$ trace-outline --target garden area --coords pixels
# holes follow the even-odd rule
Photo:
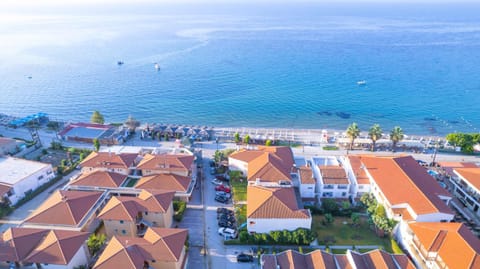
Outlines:
[[[229,175],[230,177],[230,183],[232,190],[233,195],[233,199],[237,202],[242,201],[246,201],[247,197],[247,189],[248,181],[242,176],[240,171],[230,171]]]
[[[360,217],[357,223],[353,225],[351,218],[345,217],[334,217],[333,222],[329,224],[325,223],[324,216],[314,215],[312,222],[312,230],[316,232],[318,236],[318,244],[329,246],[335,245],[352,246],[365,246],[363,245],[379,246],[388,252],[393,253],[402,253],[394,241],[387,237],[378,237],[374,230],[371,230],[368,218],[364,217]],[[338,250],[343,254],[346,250]],[[364,251],[359,250],[362,252],[368,251],[372,249],[367,249]],[[335,254],[337,250],[333,250]]]

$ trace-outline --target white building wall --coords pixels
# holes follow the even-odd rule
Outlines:
[[[63,265],[47,264],[49,265],[41,264],[42,268],[49,269],[73,269],[78,266],[83,265],[88,265],[88,257],[87,255],[88,251],[85,245],[82,245],[67,265]]]
[[[51,179],[55,177],[51,164],[40,170],[30,175],[19,181],[12,186],[13,190],[13,195],[7,197],[13,205],[15,204],[21,199],[25,196],[25,192],[27,192],[30,190],[34,190],[46,183]]]
[[[240,160],[229,157],[228,159],[229,163],[229,170],[236,171],[241,171],[244,176],[246,176],[248,173],[248,163]]]
[[[315,184],[300,184],[300,194],[302,198],[314,198],[315,196]]]
[[[441,213],[439,212],[440,213],[436,213],[428,214],[418,215],[416,219],[417,222],[439,222],[444,221],[449,222],[454,219],[454,215],[452,214]]]
[[[253,232],[258,233],[269,233],[270,231],[283,230],[287,230],[291,231],[295,230],[299,228],[311,229],[312,218],[300,219],[261,219],[247,218],[247,228],[248,232],[253,233]]]

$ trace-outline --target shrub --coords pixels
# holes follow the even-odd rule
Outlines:
[[[174,220],[178,222],[182,221],[184,213],[184,212],[186,209],[187,202],[181,201],[175,200],[177,201],[173,201],[173,207],[175,212],[174,215]]]
[[[269,233],[258,233],[251,235],[246,231],[240,231],[239,238],[240,242],[245,243],[252,244],[256,244],[263,245],[261,244],[272,245],[308,245],[317,238],[316,232],[306,229],[300,228],[294,231],[283,230],[281,231],[272,231]]]

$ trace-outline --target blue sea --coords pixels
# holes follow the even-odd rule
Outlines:
[[[189,4],[121,4],[113,6],[47,7],[13,8],[0,10],[0,113],[21,116],[44,111],[54,119],[70,121],[88,121],[93,110],[99,110],[109,122],[121,122],[131,115],[143,122],[149,122],[232,127],[262,127],[328,129],[346,129],[349,124],[356,121],[364,131],[377,122],[387,131],[398,125],[408,134],[443,135],[454,131],[478,132],[480,127],[480,12],[480,5],[470,4],[404,5],[360,4],[280,4]],[[158,71],[153,67],[156,62],[162,68]],[[357,85],[362,80],[366,80],[366,85]]]

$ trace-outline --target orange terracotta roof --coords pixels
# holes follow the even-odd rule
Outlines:
[[[86,232],[64,231],[58,230],[51,230],[42,241],[31,253],[25,260],[26,262],[48,264],[63,265],[67,265],[86,241],[90,234]]]
[[[98,192],[68,191],[60,190],[54,193],[31,214],[25,221],[26,223],[47,224],[55,224],[77,226],[101,197],[102,193]]]
[[[413,216],[409,213],[407,208],[406,208],[400,207],[402,208],[392,208],[393,213],[397,215],[401,215],[403,220],[409,221],[414,220]]]
[[[247,162],[247,163],[257,158],[263,154],[264,154],[264,152],[259,150],[254,150],[240,149],[240,150],[233,153],[228,157],[245,162]]]
[[[10,228],[3,233],[0,239],[0,261],[16,261],[18,262],[23,261],[34,248],[44,237],[49,231],[44,229],[26,228],[14,228]]]
[[[330,254],[320,250],[316,250],[305,255],[293,250],[287,250],[275,255],[270,254],[262,255],[263,269],[270,269],[286,268],[291,269],[330,269],[328,268],[337,269],[354,269],[352,268],[361,269],[381,268],[390,269],[415,269],[414,264],[410,261],[406,255],[400,255],[390,254],[381,250],[375,250],[365,253],[358,253],[350,250],[346,255],[342,255]]]
[[[182,192],[187,192],[188,188],[192,181],[191,177],[186,177],[173,174],[159,174],[155,175],[143,177],[136,183],[135,188],[140,189],[155,189],[175,191]]]
[[[298,208],[297,202],[293,188],[269,188],[258,186],[247,186],[247,218],[254,218],[310,218],[310,214],[307,210]]]
[[[102,187],[109,188],[115,188],[120,187],[125,180],[126,180],[127,176],[121,174],[103,171],[94,171],[89,173],[83,174],[69,185],[84,186]]]
[[[301,183],[306,184],[315,184],[316,182],[316,181],[313,175],[312,168],[307,166],[301,166],[303,167],[299,167],[299,171],[300,179]]]
[[[0,184],[0,201],[2,197],[10,191],[12,187],[8,185],[1,183]]]
[[[453,170],[467,181],[479,191],[480,191],[480,168],[457,168]]]
[[[143,269],[144,261],[150,261],[154,260],[158,262],[176,262],[180,261],[181,256],[188,233],[187,229],[153,228],[149,227],[143,238],[131,237],[120,237],[114,236],[100,256],[93,268],[98,269],[104,269],[119,268],[128,269],[132,268],[139,269]]]
[[[362,156],[362,161],[375,182],[379,187],[391,206],[407,203],[416,214],[428,214],[441,212],[447,214],[454,214],[451,210],[437,195],[450,196],[448,192],[439,185],[411,156],[399,157],[384,157]]]
[[[146,154],[137,166],[137,169],[146,170],[154,170],[171,171],[169,172],[178,171],[190,171],[194,160],[194,155],[180,155],[164,154],[154,155],[150,154]]]
[[[430,252],[437,252],[442,261],[444,262],[447,268],[456,269],[469,269],[480,268],[480,241],[463,223],[444,223],[422,222],[420,223],[409,223],[408,225],[422,246]]]
[[[232,154],[231,154],[229,158],[240,160],[248,163],[248,171],[247,180],[254,181],[259,178],[263,181],[277,182],[281,180],[291,181],[290,172],[294,164],[293,154],[290,147],[269,147],[259,146],[257,150],[247,150],[243,149]]]
[[[339,268],[342,269],[354,269],[354,267],[350,263],[348,259],[347,255],[335,254],[334,256]]]
[[[349,181],[346,175],[346,173],[343,167],[339,166],[327,165],[319,165],[320,172],[322,176],[323,183],[326,184],[341,184],[345,185],[349,184]]]
[[[443,168],[478,168],[478,167],[475,163],[467,162],[455,162],[439,161],[438,164]]]
[[[269,153],[264,153],[257,158],[248,163],[248,172],[247,179],[251,181],[255,181],[257,179],[261,179],[261,181],[277,182],[281,180],[291,181],[290,170],[291,167],[287,168],[281,160]]]
[[[356,178],[358,184],[370,184],[369,178],[368,177],[364,169],[363,170],[363,165],[361,161],[361,156],[351,155],[349,155],[348,158],[354,174]]]
[[[134,166],[134,162],[138,155],[134,153],[126,153],[116,154],[108,152],[93,152],[83,160],[80,165],[82,167],[105,168],[116,168],[127,169],[130,167]]]
[[[153,190],[145,191],[147,190],[142,190],[138,197],[124,196],[113,196],[98,215],[98,219],[111,220],[124,220],[135,221],[139,212],[148,212],[165,213],[168,209],[173,200],[174,192],[169,191]]]

